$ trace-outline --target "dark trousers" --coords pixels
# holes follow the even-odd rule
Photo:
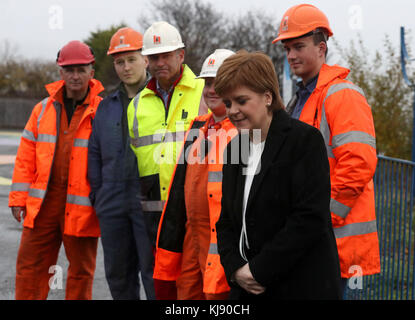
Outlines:
[[[104,260],[106,277],[113,299],[118,300],[137,300],[140,298],[139,293],[140,289],[138,276],[140,271],[146,295],[148,300],[155,300],[153,276],[154,260],[153,249],[148,236],[144,219],[143,214],[139,211],[120,212],[116,210],[107,211],[98,215],[101,231],[101,238],[104,254]]]
[[[342,298],[343,300],[347,300],[347,294],[346,296],[347,290],[348,281],[349,279],[347,278],[341,278],[341,292]]]

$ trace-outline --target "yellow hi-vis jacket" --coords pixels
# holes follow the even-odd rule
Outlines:
[[[171,178],[176,164],[177,154],[181,149],[185,134],[194,118],[198,115],[205,80],[198,79],[187,65],[183,65],[183,72],[180,80],[176,85],[167,111],[161,98],[148,86],[141,91],[130,103],[127,110],[131,146],[137,158],[139,173],[142,184],[142,194],[144,198],[142,202],[144,212],[161,212],[166,199]]]

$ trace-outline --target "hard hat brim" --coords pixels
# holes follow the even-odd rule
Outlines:
[[[171,52],[181,48],[185,48],[184,44],[180,44],[182,45],[174,46],[165,46],[157,48],[153,48],[145,49],[143,48],[142,52],[141,52],[144,56],[157,54]]]
[[[307,32],[293,32],[289,33],[286,33],[275,38],[272,42],[274,44],[279,41],[290,39],[292,39],[300,37],[303,35],[309,33]]]
[[[130,48],[117,49],[113,50],[109,50],[107,51],[107,55],[113,55],[115,54],[128,52],[137,51],[141,50],[141,48],[137,47],[128,47]]]
[[[200,75],[196,77],[195,78],[195,79],[199,79],[212,78],[216,78],[216,76],[210,75]]]
[[[310,32],[311,31],[304,31],[302,32],[293,32],[285,33],[279,36],[272,41],[273,45],[274,44],[279,41],[285,40],[298,38],[303,36]],[[329,37],[333,36],[333,32],[329,29],[325,28],[327,31],[327,36]]]
[[[198,77],[197,75],[196,79],[203,78],[216,78],[216,72],[212,73],[214,72],[207,73],[209,72],[205,72],[201,73]]]
[[[86,61],[84,60],[68,60],[70,61],[61,62],[57,62],[57,64],[61,67],[77,65],[87,65],[94,64],[95,62],[95,60]]]

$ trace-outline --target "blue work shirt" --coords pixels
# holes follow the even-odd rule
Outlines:
[[[292,118],[299,119],[304,106],[309,97],[316,87],[317,82],[318,78],[318,73],[315,77],[308,81],[308,82],[305,86],[302,81],[297,82],[298,89],[296,94],[297,94],[298,99],[295,107],[292,114]]]
[[[174,88],[174,86],[171,87],[169,91],[165,91],[160,85],[158,81],[156,81],[156,86],[157,90],[161,97],[163,101],[166,108],[167,109],[168,104],[170,95],[172,92]]]

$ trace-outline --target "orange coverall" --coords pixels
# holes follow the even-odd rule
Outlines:
[[[64,225],[70,156],[76,132],[81,119],[86,108],[85,104],[89,104],[89,94],[83,104],[76,107],[69,126],[61,92],[56,97],[62,105],[58,138],[50,180],[45,198],[37,217],[33,229],[25,227],[23,231],[17,259],[16,272],[16,290],[15,295],[17,300],[38,300],[47,298],[49,291],[49,282],[53,275],[49,268],[56,264],[62,241],[69,264],[67,275],[66,290],[66,300],[84,300],[92,298],[92,286],[94,277],[98,237],[79,237],[64,235]]]

